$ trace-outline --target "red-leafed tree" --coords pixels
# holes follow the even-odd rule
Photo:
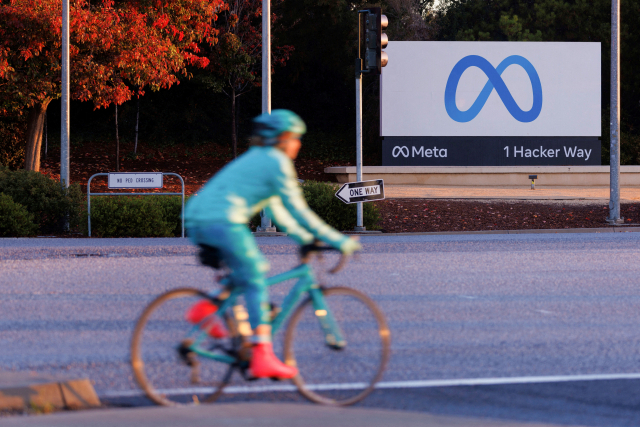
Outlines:
[[[213,45],[217,40],[216,20],[218,13],[227,7],[223,0],[132,0],[115,2],[111,0],[70,0],[70,55],[71,99],[93,102],[96,108],[122,103],[137,95],[143,95],[145,89],[157,90],[169,87],[178,82],[179,73],[185,73],[188,65],[206,67],[210,61],[200,53],[200,45]],[[25,168],[38,171],[44,115],[51,100],[60,98],[61,89],[61,0],[0,0],[0,114],[28,114]]]
[[[262,80],[261,69],[262,65],[262,0],[228,0],[228,8],[221,12],[218,24],[219,32],[219,42],[209,50],[208,58],[211,60],[206,73],[200,76],[201,81],[209,88],[216,92],[221,92],[231,99],[231,122],[234,156],[237,156],[237,149],[236,102],[237,98],[255,86],[261,86]],[[275,66],[283,66],[294,47],[278,45],[272,33],[272,73]],[[277,27],[278,16],[272,12],[271,20],[272,26]],[[272,7],[276,7],[284,0],[271,0]]]

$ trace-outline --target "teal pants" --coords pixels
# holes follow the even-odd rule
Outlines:
[[[215,223],[196,227],[189,227],[188,232],[189,238],[196,244],[205,244],[219,249],[222,255],[222,259],[231,271],[230,279],[234,286],[238,286],[243,288],[250,324],[254,330],[258,325],[270,323],[269,304],[265,275],[269,268],[269,264],[261,253],[253,236],[246,225],[238,224],[219,224]]]

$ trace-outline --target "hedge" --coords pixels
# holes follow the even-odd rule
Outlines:
[[[22,237],[34,235],[38,228],[33,221],[33,214],[29,213],[25,207],[20,204],[15,202],[11,197],[3,193],[0,193],[0,237]]]
[[[31,219],[39,233],[44,234],[65,232],[65,224],[67,220],[71,230],[76,229],[80,222],[81,214],[85,201],[79,185],[75,184],[67,188],[63,188],[59,181],[50,178],[38,172],[22,170],[12,171],[5,167],[0,167],[0,192],[10,197],[12,201],[22,206],[32,215]]]
[[[91,213],[92,237],[175,237],[181,235],[181,196],[100,196],[91,198]]]

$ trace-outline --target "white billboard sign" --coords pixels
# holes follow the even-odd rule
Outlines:
[[[596,137],[601,135],[601,43],[537,42],[403,42],[391,41],[385,51],[389,54],[389,62],[381,73],[381,136],[492,136],[525,137]]]

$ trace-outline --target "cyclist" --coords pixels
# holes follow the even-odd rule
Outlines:
[[[222,259],[231,272],[231,280],[234,285],[243,287],[250,323],[253,330],[253,352],[249,367],[253,377],[292,378],[297,374],[297,368],[283,364],[274,354],[271,339],[270,310],[265,274],[269,267],[247,225],[250,219],[263,208],[280,228],[300,244],[312,243],[316,238],[347,254],[358,251],[361,247],[357,240],[345,236],[328,225],[309,209],[298,183],[293,163],[301,146],[300,138],[306,131],[306,125],[299,116],[289,110],[275,110],[268,114],[262,114],[254,119],[253,146],[245,153],[227,165],[203,186],[188,202],[185,212],[185,221],[190,239],[197,244],[210,246],[218,249]],[[196,323],[215,311],[215,306],[208,302],[199,302],[187,312],[187,319]],[[209,333],[213,336],[224,336],[225,331],[221,325],[209,325]]]

